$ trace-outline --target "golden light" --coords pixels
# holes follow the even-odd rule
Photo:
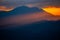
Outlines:
[[[8,7],[4,6],[0,6],[0,11],[8,11],[13,10],[13,7],[6,8]]]
[[[51,14],[55,16],[60,16],[60,8],[56,7],[45,7],[47,8],[42,8],[42,9]]]

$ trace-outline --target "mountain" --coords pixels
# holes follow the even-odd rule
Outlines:
[[[6,28],[0,29],[2,32],[1,31],[2,35],[1,37],[4,39],[2,40],[10,40],[8,39],[13,40],[18,40],[16,39],[21,40],[26,40],[24,39],[29,40],[59,40],[60,38],[60,34],[59,36],[60,32],[60,21],[39,21],[41,22],[36,22],[28,25],[20,26],[16,26],[16,28],[14,27],[10,28]],[[1,35],[1,34],[0,33],[0,35]]]
[[[30,13],[41,12],[43,10],[36,7],[28,8],[30,7],[24,6],[20,6],[22,7],[18,7],[11,11],[10,13],[19,14],[23,14]]]
[[[8,12],[4,11],[0,11],[0,18],[4,17],[9,16]]]
[[[44,11],[43,10],[36,7],[28,8],[30,7],[25,6],[21,6],[19,7],[18,7],[14,9],[13,10],[8,12],[2,11],[0,11],[0,18],[5,17],[7,17],[11,15],[17,15],[22,14],[26,14],[38,12]]]
[[[3,38],[2,40],[25,40],[26,39],[26,40],[59,40],[60,37],[59,37],[60,35],[59,34],[60,34],[60,20],[59,19],[60,19],[60,17],[56,17],[46,12],[43,11],[43,12],[41,12],[42,10],[39,9],[39,10],[37,10],[39,8],[33,7],[33,8],[25,7],[24,5],[23,7],[19,7],[9,12],[0,12],[2,16],[6,15],[5,16],[8,16],[8,15],[16,15],[16,14],[20,14],[21,13],[21,14],[24,14],[25,13],[26,14],[26,13],[31,13],[31,12],[39,12],[39,13],[29,14],[29,15],[23,15],[23,16],[21,16],[19,15],[19,16],[13,17],[13,16],[9,17],[5,19],[3,16],[4,19],[3,19],[0,21],[0,24],[2,24],[2,26],[0,26],[0,36]],[[23,24],[22,23],[30,23],[26,25],[21,25],[19,23]],[[19,11],[17,12],[17,10]],[[14,12],[16,13],[14,14]],[[31,10],[29,11],[29,10]],[[21,23],[21,22],[23,22]],[[24,17],[23,17],[24,16]],[[5,25],[6,24],[6,25]]]
[[[60,36],[59,34],[60,34],[60,20],[59,19],[60,19],[60,17],[56,17],[48,13],[43,11],[42,9],[39,9],[35,7],[32,7],[32,8],[26,7],[26,6],[22,6],[14,9],[15,9],[9,12],[2,11],[0,12],[0,18],[2,18],[3,17],[4,19],[1,19],[0,24],[2,24],[2,26],[0,26],[0,36],[1,36],[2,40],[25,40],[26,39],[26,40],[59,40],[60,37],[59,36]],[[8,16],[10,16],[10,15],[28,14],[28,13],[31,13],[31,14],[28,15],[24,15],[24,17],[23,16],[20,17],[20,16],[13,17],[13,16],[9,17]],[[19,23],[23,24],[22,23],[27,23],[27,22],[31,24],[23,25],[22,26]],[[36,12],[39,12],[39,13],[36,13]],[[7,17],[6,19],[4,17]],[[41,12],[42,10],[43,12]],[[32,13],[34,13],[33,15]],[[4,25],[5,23],[6,25]],[[15,25],[16,23],[17,25]],[[22,22],[22,23],[21,23]],[[8,25],[7,24],[8,24]]]

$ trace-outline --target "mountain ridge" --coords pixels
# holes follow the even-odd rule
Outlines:
[[[42,11],[43,10],[36,7],[32,7],[32,8],[25,6],[21,6],[19,7],[18,7],[11,11],[9,12],[17,13],[15,12],[20,13],[27,13],[38,12]]]
[[[0,18],[3,17],[4,17],[7,16],[5,17],[12,15],[17,15],[26,14],[38,12],[44,11],[43,10],[36,7],[32,7],[32,8],[25,6],[21,6],[16,8],[15,9],[8,12],[4,11],[0,11]]]

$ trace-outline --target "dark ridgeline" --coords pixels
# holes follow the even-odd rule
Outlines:
[[[16,13],[22,13],[20,14],[24,13],[28,13],[39,12],[43,10],[35,7],[30,8],[26,6],[22,6],[17,8],[16,8],[10,12],[14,13],[18,14]]]
[[[13,15],[20,15],[18,14],[22,15],[20,14],[26,14],[38,12],[44,11],[43,10],[36,7],[28,8],[30,7],[24,6],[20,6],[22,7],[18,7],[13,10],[8,12],[2,11],[0,13],[0,18],[5,17],[7,17]]]
[[[0,35],[2,37],[2,40],[59,40],[60,37],[59,37],[60,36],[59,34],[60,34],[60,20],[57,21],[46,21],[46,20],[45,21],[35,22],[36,23],[28,24],[28,25],[24,25],[24,26],[16,26],[16,27],[14,27],[13,26],[9,28],[0,28]],[[25,13],[30,13],[31,12],[32,13],[32,12],[39,12],[43,10],[39,10],[38,8],[35,8],[35,7],[34,8],[28,8],[28,7],[25,7],[26,6],[19,7],[9,12],[9,14],[7,14],[7,15],[11,15],[10,13],[12,13],[12,15],[17,15],[17,14],[25,14]],[[3,14],[0,15],[6,15],[6,13],[5,12],[2,12]],[[19,12],[21,12],[19,13]],[[14,13],[16,13],[14,14]],[[38,10],[37,9],[38,9]],[[18,11],[17,10],[18,10]],[[29,10],[30,10],[30,11]],[[5,13],[5,14],[4,14]],[[6,26],[7,27],[7,26]]]
[[[0,34],[1,35],[2,32],[2,36],[1,36],[3,39],[3,40],[7,39],[5,40],[59,40],[60,36],[59,38],[60,34],[59,36],[60,32],[60,21],[42,21],[38,22],[26,25],[22,26],[18,26],[9,28],[6,28],[0,29],[1,33]]]

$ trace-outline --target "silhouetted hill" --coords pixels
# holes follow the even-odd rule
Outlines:
[[[8,12],[4,11],[0,11],[0,18],[7,16],[9,16]]]
[[[1,34],[2,32],[2,38],[5,40],[5,39],[7,40],[11,39],[9,40],[18,40],[16,39],[22,40],[26,40],[24,39],[29,40],[29,39],[32,40],[59,40],[60,36],[59,38],[60,34],[59,36],[60,32],[60,21],[39,21],[41,22],[36,22],[28,25],[20,26],[16,26],[16,28],[13,27],[11,28],[2,29],[1,32],[2,30]]]
[[[43,10],[35,7],[30,8],[26,6],[20,6],[22,7],[18,7],[11,11],[10,13],[21,14],[29,13],[40,12]]]
[[[44,11],[43,10],[36,7],[28,8],[30,7],[25,6],[21,6],[19,7],[18,7],[13,10],[8,12],[2,11],[0,13],[0,18],[2,17],[11,16],[9,15],[14,15],[25,14],[38,12]]]

